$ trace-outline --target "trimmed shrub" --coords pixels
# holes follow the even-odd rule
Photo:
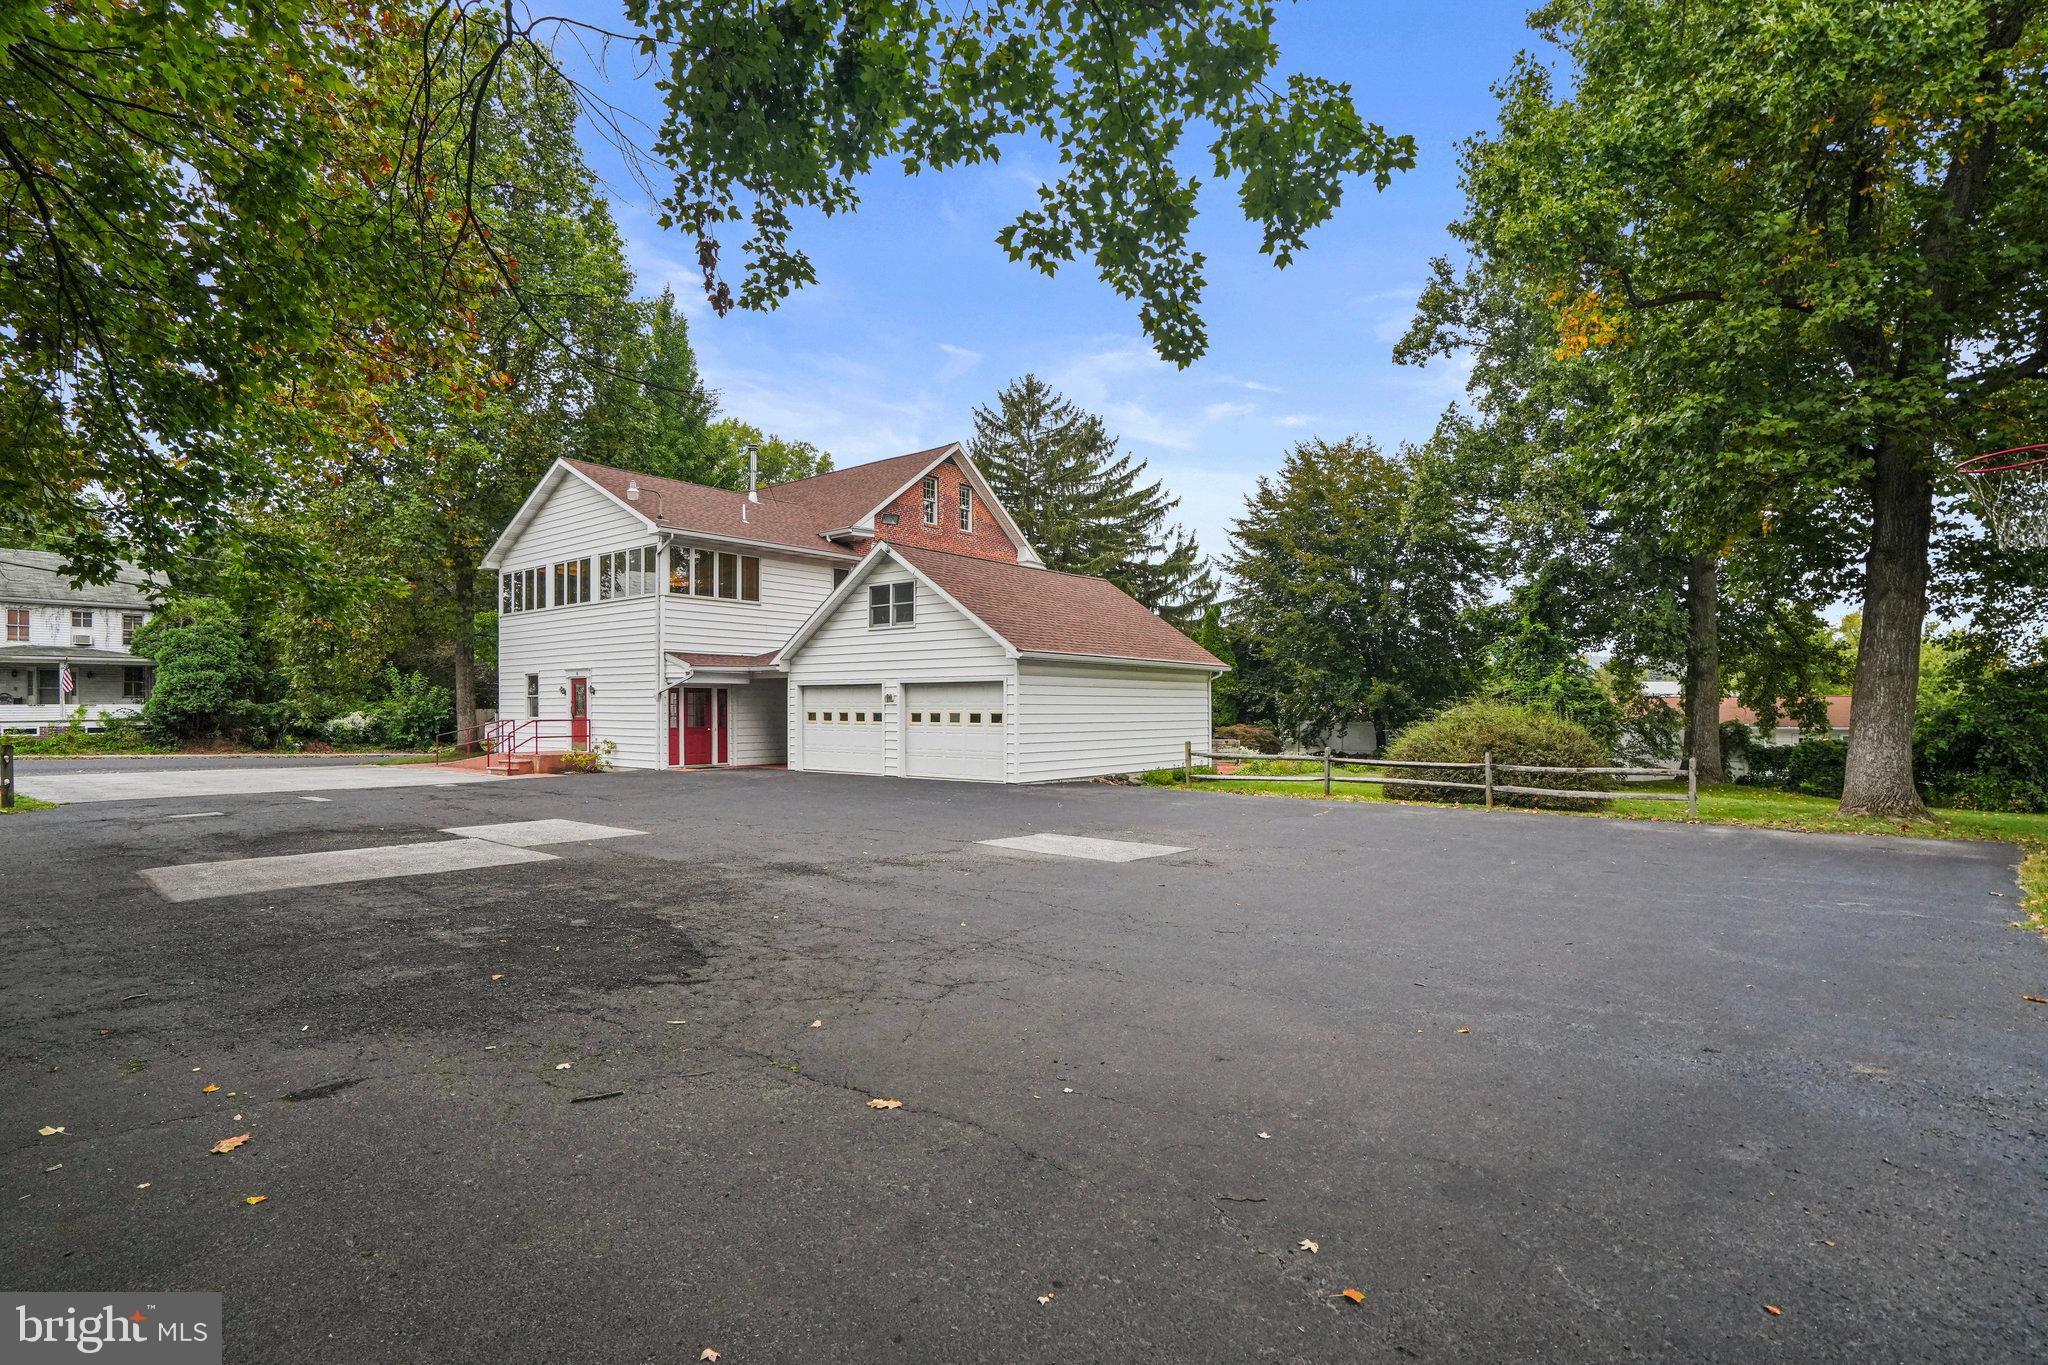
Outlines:
[[[1817,797],[1840,798],[1844,787],[1847,746],[1846,741],[1830,738],[1808,737],[1784,750],[1783,776],[1778,785],[1785,789]]]
[[[1271,754],[1281,753],[1282,744],[1276,732],[1268,727],[1252,724],[1225,725],[1215,730],[1214,741],[1224,749]]]
[[[1148,770],[1142,774],[1141,781],[1144,785],[1155,786],[1179,786],[1183,779],[1184,769],[1180,767],[1167,768]],[[1192,769],[1193,775],[1214,774],[1216,770],[1213,765],[1196,764]]]
[[[1441,770],[1437,775],[1447,780],[1481,782],[1485,755],[1490,752],[1496,764],[1526,764],[1563,767],[1603,767],[1610,763],[1607,749],[1587,728],[1544,709],[1484,698],[1456,705],[1406,728],[1387,750],[1386,757],[1393,760],[1464,763],[1469,768]],[[1605,792],[1614,784],[1610,777],[1563,774],[1496,774],[1495,783]],[[1447,802],[1481,799],[1477,792],[1388,783],[1383,790],[1396,799]],[[1604,803],[1589,799],[1497,795],[1496,803],[1574,809],[1595,808]]]
[[[400,749],[430,749],[439,734],[453,728],[452,698],[448,689],[432,683],[419,673],[401,674],[396,667],[386,665],[383,679],[388,696],[366,708],[370,735],[377,743]]]
[[[182,626],[161,617],[146,624],[135,638],[136,651],[156,661],[156,676],[151,694],[144,706],[144,722],[153,738],[176,741],[215,737],[260,737],[271,728],[262,700],[269,681],[249,656],[247,644],[235,622],[218,615]]]

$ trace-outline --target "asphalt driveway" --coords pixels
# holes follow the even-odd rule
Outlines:
[[[920,1360],[2033,1360],[2048,1350],[2048,1006],[2048,944],[2015,930],[2011,849],[1110,788],[997,789],[771,771],[510,782],[87,805],[0,819],[0,996],[7,1032],[4,1283],[29,1289],[219,1289],[230,1361],[623,1360],[827,1361]],[[1136,841],[1185,850],[1116,864],[983,846],[979,840],[1041,833]],[[159,870],[263,858],[261,877]],[[294,869],[316,865],[358,880],[298,885]]]

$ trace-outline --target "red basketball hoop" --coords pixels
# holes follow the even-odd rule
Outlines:
[[[2048,444],[2038,444],[1975,455],[1956,464],[1955,472],[1965,480],[1968,499],[1991,530],[2000,545],[2009,549],[2029,550],[2048,548]]]

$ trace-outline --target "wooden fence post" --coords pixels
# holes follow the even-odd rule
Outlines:
[[[1687,769],[1687,806],[1689,819],[1698,819],[1697,786],[1697,756],[1688,756]]]
[[[1329,747],[1326,743],[1323,752],[1323,794],[1328,797],[1332,792],[1332,761]]]
[[[1192,741],[1184,741],[1184,781],[1183,786],[1191,789],[1192,783]]]
[[[15,804],[15,755],[11,743],[0,744],[0,807],[12,809]]]
[[[1484,771],[1485,808],[1491,810],[1494,805],[1493,780],[1493,768],[1490,750],[1485,752],[1483,757]]]

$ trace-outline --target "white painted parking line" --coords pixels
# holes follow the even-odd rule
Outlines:
[[[304,795],[298,799],[307,802],[326,803],[331,802],[331,798],[318,796]]]
[[[144,869],[141,875],[167,900],[178,902],[287,889],[459,871],[552,860],[555,855],[478,840],[455,840],[199,863]]]
[[[163,817],[168,820],[178,820],[200,818],[219,817],[223,816],[225,812],[215,811],[173,814]]]
[[[322,766],[151,769],[127,772],[48,773],[40,769],[20,776],[20,789],[41,799],[66,803],[172,798],[198,798],[330,790],[354,790],[499,782],[507,779],[476,771],[449,769],[426,765],[330,765]]]
[[[1161,856],[1187,851],[1184,847],[1046,833],[980,841],[984,846],[1048,855],[1120,863]]]
[[[442,833],[522,848],[564,843],[643,835],[644,831],[557,818],[462,827],[444,828]]]

